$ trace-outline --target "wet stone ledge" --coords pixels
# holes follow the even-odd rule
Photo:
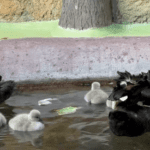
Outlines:
[[[84,87],[88,87],[92,85],[90,84],[95,81],[100,82],[101,86],[108,86],[113,87],[117,84],[116,83],[113,79],[101,80],[100,79],[98,80],[76,81],[61,81],[43,82],[45,81],[41,82],[33,81],[16,82],[16,88],[15,88],[17,93],[20,92],[26,92],[43,91],[48,91],[61,89],[66,88]]]

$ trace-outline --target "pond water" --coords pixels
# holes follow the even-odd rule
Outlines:
[[[35,150],[33,149],[40,150],[42,149],[47,150],[109,150],[121,150],[119,149],[128,150],[148,150],[150,145],[150,133],[147,133],[141,136],[137,137],[122,137],[116,136],[110,131],[108,121],[108,113],[112,110],[109,108],[107,108],[105,104],[101,105],[91,105],[87,104],[84,100],[84,96],[91,87],[79,87],[81,88],[69,89],[61,88],[49,92],[45,92],[39,91],[17,94],[14,95],[2,104],[0,106],[0,111],[5,115],[8,120],[17,114],[20,113],[28,112],[32,109],[37,109],[41,112],[41,116],[45,124],[45,128],[43,131],[33,132],[15,132],[10,129],[8,125],[0,129],[0,149],[3,150]],[[63,108],[68,106],[72,106],[83,107],[75,112],[76,113],[59,116],[54,110]],[[58,100],[52,102],[52,104],[45,106],[39,106],[38,101],[46,98],[58,98]],[[110,94],[112,89],[108,87],[103,87],[103,90]]]

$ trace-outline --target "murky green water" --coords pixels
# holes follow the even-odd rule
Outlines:
[[[5,115],[8,120],[18,113],[28,112],[32,109],[38,109],[41,113],[41,115],[46,126],[43,131],[33,132],[19,132],[13,131],[7,126],[0,129],[0,149],[3,150],[39,150],[43,149],[46,150],[107,150],[121,150],[119,149],[128,150],[148,150],[150,146],[150,142],[149,137],[150,137],[150,133],[147,133],[141,136],[137,137],[120,137],[116,136],[109,130],[108,119],[107,117],[109,112],[111,109],[107,108],[105,104],[103,105],[89,105],[85,102],[83,98],[89,87],[84,87],[79,89],[70,89],[56,90],[52,92],[43,93],[39,92],[31,93],[23,93],[19,95],[15,95],[10,98],[4,103],[0,105],[0,111]],[[58,115],[54,110],[63,108],[68,106],[72,106],[83,107],[77,110],[76,113],[66,115],[62,116],[58,116]],[[52,101],[52,104],[45,106],[38,106],[38,101],[49,97],[54,98],[60,99],[56,101]],[[110,93],[112,89],[110,88],[102,88],[108,93]]]

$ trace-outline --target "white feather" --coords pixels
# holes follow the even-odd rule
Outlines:
[[[120,100],[122,101],[126,101],[128,98],[128,96],[123,96],[125,97],[121,97]]]

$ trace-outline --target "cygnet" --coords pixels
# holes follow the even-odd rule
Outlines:
[[[20,114],[16,116],[9,121],[9,127],[13,129],[13,130],[20,131],[35,131],[44,129],[45,126],[44,125],[40,117],[40,112],[38,110],[32,109],[34,110],[31,110],[29,114]]]
[[[1,112],[0,114],[0,127],[4,126],[5,124],[6,126],[7,121],[5,117]]]
[[[84,97],[85,101],[90,102],[93,104],[100,104],[105,103],[108,97],[107,93],[106,93],[102,90],[100,88],[100,83],[98,82],[93,82],[91,88],[91,89]]]

